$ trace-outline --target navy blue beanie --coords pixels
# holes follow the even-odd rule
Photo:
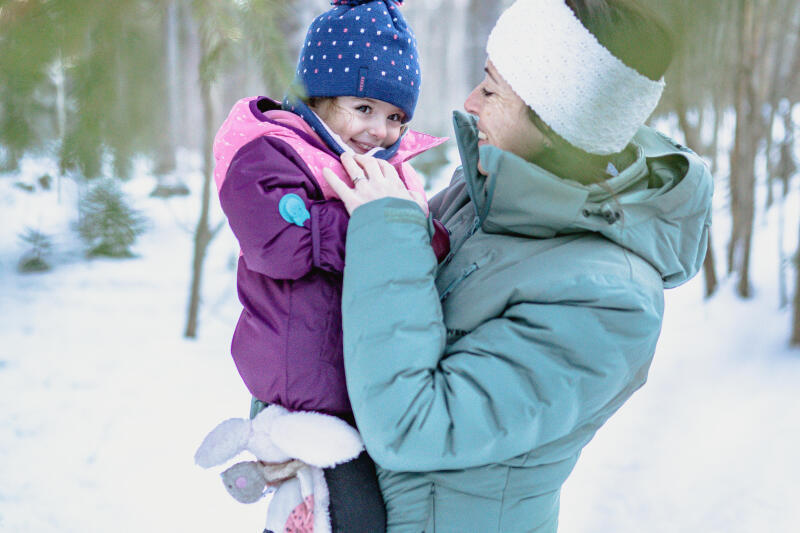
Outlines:
[[[388,102],[403,110],[406,123],[413,117],[419,93],[420,73],[416,40],[399,9],[402,0],[334,0],[332,9],[316,18],[310,26],[301,52],[296,73],[297,82],[303,87],[293,89],[308,97],[325,97],[352,96],[370,98]]]

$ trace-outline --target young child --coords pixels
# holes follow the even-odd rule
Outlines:
[[[344,151],[371,155],[393,164],[409,190],[424,202],[423,185],[407,160],[445,140],[408,130],[419,94],[420,76],[416,42],[399,9],[400,0],[340,0],[311,23],[301,52],[296,74],[297,84],[281,104],[264,97],[245,98],[236,103],[214,140],[215,176],[221,204],[241,248],[237,277],[238,293],[243,309],[232,340],[232,355],[244,383],[260,405],[278,404],[291,411],[315,411],[334,415],[355,426],[345,384],[340,308],[348,212],[322,176],[322,169],[328,167],[351,184],[338,158]],[[333,531],[383,531],[385,515],[372,460],[364,452],[354,460],[324,471],[330,497],[329,509]],[[446,230],[434,220],[432,245],[439,261],[447,254],[449,246]]]

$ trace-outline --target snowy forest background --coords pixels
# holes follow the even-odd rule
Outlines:
[[[307,24],[329,4],[321,0],[0,0],[0,532],[260,531],[265,506],[234,503],[213,474],[192,465],[192,453],[206,432],[225,417],[246,416],[248,398],[230,360],[228,345],[239,308],[235,292],[236,247],[211,189],[211,139],[233,102],[246,95],[282,96]],[[800,410],[796,392],[800,374],[800,298],[797,261],[800,220],[795,129],[800,120],[800,4],[794,0],[647,0],[671,23],[681,47],[667,77],[668,91],[651,122],[704,156],[715,176],[714,238],[701,275],[684,287],[668,292],[664,329],[649,382],[590,443],[563,492],[562,532],[787,532],[799,530]],[[482,76],[486,36],[508,0],[407,0],[403,8],[420,42],[424,84],[413,128],[439,135],[451,135],[450,116]],[[444,186],[458,160],[452,141],[416,162],[432,193]]]

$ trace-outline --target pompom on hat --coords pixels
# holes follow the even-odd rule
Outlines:
[[[419,93],[420,71],[416,39],[399,8],[403,1],[389,0],[333,0],[331,9],[316,18],[310,26],[301,51],[296,73],[296,96],[319,97],[355,96],[375,99],[391,103],[403,111],[406,123],[413,117]]]
[[[529,107],[535,111],[550,128],[572,145],[592,154],[609,155],[623,150],[656,108],[664,89],[664,80],[652,80],[624,63],[603,46],[581,22],[563,0],[518,0],[501,15],[490,35],[487,45],[488,57],[500,74]]]

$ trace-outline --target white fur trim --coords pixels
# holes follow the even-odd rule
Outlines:
[[[487,42],[487,55],[498,71],[520,97],[557,133],[572,145],[594,154],[609,154],[621,151],[653,112],[659,101],[665,85],[664,80],[653,81],[626,65],[607,50],[582,24],[563,0],[518,0],[500,16]]]
[[[274,443],[273,434],[275,422],[289,413],[286,409],[277,405],[271,405],[260,412],[251,422],[252,428],[246,449],[248,450],[260,460],[268,462],[283,462],[295,458],[287,453]]]
[[[361,438],[357,431],[341,419],[328,415],[312,412],[294,412],[278,418],[274,421],[271,433],[273,443],[285,453],[310,465],[325,468],[329,468],[357,457],[364,448]]]
[[[332,527],[329,508],[330,502],[330,496],[328,487],[322,468],[312,467],[308,467],[313,481],[314,491],[314,533],[331,533]],[[303,480],[298,472],[302,485]]]
[[[248,451],[261,461],[276,463],[297,459],[309,465],[324,468],[329,468],[357,457],[365,447],[357,431],[339,418],[315,412],[290,412],[278,405],[270,405],[259,413],[253,420],[243,419],[229,419],[221,423],[206,436],[195,455],[195,462],[204,468],[220,465],[244,451]]]

